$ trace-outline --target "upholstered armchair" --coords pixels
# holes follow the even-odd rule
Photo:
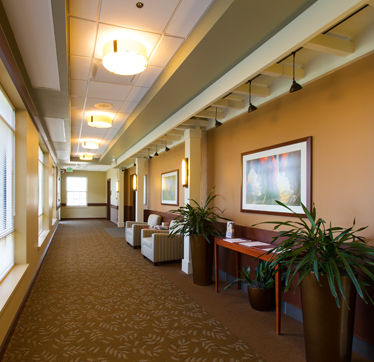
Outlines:
[[[156,214],[150,214],[148,218],[147,222],[139,222],[127,221],[125,226],[126,228],[126,242],[135,248],[140,247],[141,243],[141,231],[144,227],[157,225],[161,224],[161,216]]]
[[[169,231],[157,230],[149,229],[141,230],[141,252],[145,258],[147,258],[152,261],[155,266],[157,266],[159,262],[177,260],[183,259],[184,253],[184,238],[178,234],[173,236],[174,237],[169,237]],[[174,225],[172,221],[170,226]]]

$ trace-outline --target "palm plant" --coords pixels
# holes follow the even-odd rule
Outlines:
[[[301,204],[308,221],[303,219],[282,202],[276,201],[279,205],[286,208],[298,217],[298,221],[274,222],[263,222],[275,225],[273,230],[277,230],[281,227],[287,227],[287,231],[280,231],[278,235],[272,239],[272,243],[279,239],[282,241],[273,249],[265,254],[274,253],[270,260],[272,268],[278,265],[285,267],[285,291],[289,290],[292,280],[299,274],[299,280],[296,286],[295,292],[304,278],[309,274],[313,272],[320,285],[320,276],[326,275],[331,292],[340,308],[336,285],[340,291],[348,307],[347,301],[341,277],[345,276],[351,279],[360,297],[367,303],[365,296],[374,304],[368,293],[366,287],[374,284],[374,248],[366,243],[363,237],[356,235],[368,227],[364,227],[354,230],[355,219],[351,228],[332,227],[326,228],[324,220],[316,217],[316,209],[314,204],[310,213],[303,204]]]
[[[271,266],[270,261],[260,260],[258,265],[255,270],[256,275],[255,279],[251,279],[250,274],[250,266],[246,267],[248,268],[243,267],[243,272],[239,271],[243,278],[239,278],[235,279],[232,283],[225,287],[224,290],[225,290],[233,284],[239,281],[247,283],[250,287],[263,290],[268,289],[272,289],[275,285],[274,270]]]
[[[203,206],[199,205],[194,199],[189,199],[190,203],[175,210],[170,210],[169,212],[177,215],[174,225],[170,229],[170,237],[177,234],[180,234],[184,236],[203,236],[209,243],[209,236],[213,237],[217,235],[223,236],[223,229],[218,220],[230,220],[217,214],[215,211],[223,212],[217,207],[209,207],[209,205],[218,195],[212,195],[214,190],[214,186]]]

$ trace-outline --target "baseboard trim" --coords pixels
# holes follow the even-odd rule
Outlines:
[[[30,295],[32,289],[34,285],[47,252],[59,225],[58,223],[52,235],[48,244],[40,261],[37,269],[27,290],[16,313],[3,341],[0,347],[0,361],[1,361],[5,353],[7,347],[10,341],[13,334],[22,312]]]
[[[352,350],[357,353],[373,362],[374,360],[374,346],[363,340],[355,336],[353,338],[353,343]],[[286,302],[281,301],[281,312],[297,320],[303,324],[302,310]],[[218,276],[220,279],[229,282],[227,283],[232,283],[236,278],[229,274],[219,269]],[[248,293],[247,287],[247,283],[241,283],[241,290]]]

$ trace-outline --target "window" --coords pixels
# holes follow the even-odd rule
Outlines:
[[[14,265],[14,139],[15,113],[10,103],[0,88],[0,282]]]
[[[39,236],[43,231],[43,217],[44,211],[43,213],[44,207],[44,163],[43,165],[44,157],[43,152],[41,148],[39,146],[39,156],[38,177],[39,187],[38,194],[39,192],[38,211],[38,224]]]
[[[87,206],[87,177],[66,177],[67,202],[67,206]]]

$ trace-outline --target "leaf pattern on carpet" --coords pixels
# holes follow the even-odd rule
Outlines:
[[[105,230],[106,222],[95,220],[61,221],[4,356],[2,362],[15,361],[99,362],[126,361],[181,361],[198,362],[202,361],[231,362],[247,361],[254,362],[265,362],[261,358],[170,281],[161,275],[153,265],[142,258],[139,252],[127,245],[124,239],[112,238]]]

